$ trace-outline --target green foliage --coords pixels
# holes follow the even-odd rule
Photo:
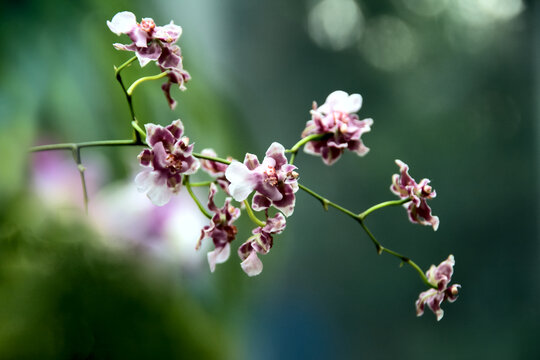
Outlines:
[[[194,358],[217,359],[225,356],[228,343],[219,327],[182,289],[180,285],[164,272],[150,269],[134,255],[129,258],[104,247],[81,219],[58,219],[53,216],[44,218],[30,216],[35,212],[42,213],[44,209],[26,210],[36,206],[27,199],[19,197],[10,206],[11,212],[1,214],[0,263],[0,353],[1,359],[71,359],[75,358],[148,359]]]

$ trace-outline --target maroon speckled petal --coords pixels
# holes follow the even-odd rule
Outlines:
[[[162,171],[166,169],[167,165],[166,159],[168,155],[164,147],[162,142],[158,142],[153,146],[152,150],[154,157],[153,155],[152,165],[155,170]]]
[[[180,119],[178,119],[174,121],[169,125],[165,128],[172,134],[175,139],[180,139],[184,131],[184,127],[183,124]]]
[[[149,166],[151,162],[153,159],[153,154],[151,150],[147,148],[145,150],[144,148],[138,156],[139,161],[142,166]]]
[[[293,214],[295,203],[295,197],[292,185],[287,184],[283,184],[280,188],[280,190],[283,196],[281,200],[273,201],[273,205],[282,212],[287,217]]]
[[[273,203],[267,197],[259,193],[256,193],[253,197],[252,202],[252,206],[253,210],[257,211],[261,211],[266,209],[270,207]]]
[[[174,137],[167,129],[159,125],[149,123],[145,125],[146,132],[147,136],[147,142],[150,147],[154,147],[156,143],[162,142],[165,147],[168,148],[173,145],[176,139]]]
[[[139,47],[137,48],[136,55],[139,61],[141,67],[143,67],[149,63],[151,61],[157,60],[160,56],[162,51],[160,46],[156,43],[152,43],[147,47]]]
[[[270,157],[274,159],[275,161],[275,166],[276,168],[280,168],[282,166],[287,163],[287,159],[285,156],[285,151],[284,146],[276,142],[275,142],[271,144],[266,153],[266,157]]]
[[[253,170],[259,166],[260,166],[260,164],[256,155],[248,153],[246,153],[244,161],[244,163],[249,170]]]
[[[208,207],[212,212],[216,213],[219,211],[214,201],[215,194],[217,193],[217,188],[215,184],[213,183],[211,183],[209,188],[208,203]]]

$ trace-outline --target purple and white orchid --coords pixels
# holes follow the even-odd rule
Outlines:
[[[312,134],[325,135],[321,139],[309,141],[303,149],[307,153],[321,156],[323,161],[326,165],[331,165],[337,161],[346,149],[355,152],[360,156],[364,155],[370,150],[363,143],[361,139],[361,135],[370,131],[373,121],[370,117],[361,121],[356,113],[362,107],[362,97],[358,94],[354,94],[348,95],[346,92],[338,90],[330,94],[327,98],[324,104],[318,107],[314,101],[311,112],[312,118],[306,123],[306,127],[302,133],[302,139]]]
[[[411,202],[406,203],[403,205],[407,210],[411,222],[425,225],[432,226],[434,231],[438,230],[439,222],[439,217],[431,215],[431,209],[425,200],[431,199],[436,197],[436,192],[429,184],[430,180],[424,178],[418,184],[408,173],[409,166],[401,161],[396,159],[395,162],[400,168],[400,174],[394,174],[392,177],[392,184],[390,188],[391,191],[402,199],[410,198]]]
[[[147,142],[151,149],[144,149],[138,156],[139,162],[145,169],[136,176],[135,181],[137,187],[140,192],[145,192],[154,205],[160,206],[164,205],[170,201],[172,195],[179,192],[182,184],[182,174],[189,175],[195,173],[198,169],[201,163],[192,155],[193,147],[193,143],[190,146],[188,137],[182,137],[183,131],[183,124],[179,119],[174,121],[166,127],[153,124],[146,124]]]
[[[455,262],[453,255],[449,255],[447,259],[439,264],[438,266],[432,265],[426,273],[426,277],[431,284],[437,287],[437,289],[430,289],[421,293],[415,304],[417,316],[423,316],[425,304],[431,309],[436,316],[438,321],[442,319],[444,312],[440,306],[442,302],[446,300],[453,303],[457,298],[461,285],[455,284],[448,286],[450,282]]]
[[[107,25],[112,32],[118,35],[124,34],[128,35],[133,42],[127,45],[118,43],[112,44],[117,50],[134,51],[142,68],[151,61],[156,61],[159,67],[162,72],[167,72],[168,82],[162,85],[162,87],[170,107],[174,109],[176,102],[170,95],[170,88],[172,83],[178,84],[181,90],[186,90],[185,84],[191,78],[188,72],[183,69],[183,64],[180,46],[174,45],[182,34],[182,28],[172,22],[164,26],[157,26],[152,18],[142,18],[141,23],[137,23],[136,17],[132,12],[124,11],[116,14],[111,21],[107,21]]]
[[[257,227],[252,231],[253,235],[238,249],[238,255],[242,261],[241,266],[245,273],[250,277],[258,275],[263,271],[263,265],[257,254],[267,254],[273,246],[273,239],[272,235],[281,233],[286,228],[286,220],[282,213],[277,213],[273,218],[267,218],[265,227]]]
[[[238,201],[243,201],[255,190],[256,192],[252,201],[252,208],[257,211],[265,210],[272,206],[280,210],[285,216],[289,216],[293,214],[295,203],[295,194],[298,190],[296,166],[288,164],[284,147],[280,144],[274,141],[268,149],[265,157],[262,163],[259,163],[257,156],[249,153],[245,157],[244,163],[233,160],[226,170],[225,175],[230,182],[229,191],[232,197]]]
[[[201,231],[201,235],[195,249],[200,247],[202,240],[206,238],[212,238],[215,248],[207,254],[209,264],[211,272],[215,271],[216,264],[225,262],[229,258],[230,252],[230,243],[235,239],[237,232],[237,227],[231,224],[240,217],[240,209],[234,207],[230,204],[232,199],[226,198],[223,208],[217,208],[213,199],[217,191],[216,185],[211,183],[208,200],[208,207],[214,214],[209,225],[205,226]]]

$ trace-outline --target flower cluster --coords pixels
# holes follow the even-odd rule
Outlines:
[[[173,123],[166,127],[153,124],[146,124],[145,126],[147,137],[147,142],[150,148],[144,149],[138,156],[139,162],[145,169],[136,176],[135,182],[140,192],[146,192],[148,197],[155,205],[160,206],[164,205],[169,202],[172,195],[179,192],[182,184],[182,174],[189,175],[194,173],[198,170],[200,163],[192,154],[193,148],[193,144],[189,145],[189,139],[182,136],[184,130],[182,122],[176,119]]]
[[[460,285],[458,284],[449,285],[453,272],[453,267],[455,262],[453,255],[449,255],[447,259],[439,264],[438,266],[432,265],[426,273],[427,278],[429,283],[436,287],[423,292],[420,294],[418,299],[415,304],[417,316],[422,316],[424,312],[424,308],[426,303],[436,316],[438,321],[442,319],[444,312],[440,306],[442,302],[446,300],[450,302],[454,302],[458,296]]]
[[[346,149],[355,152],[360,156],[364,155],[370,150],[363,143],[361,139],[361,135],[370,131],[373,121],[370,117],[361,121],[356,113],[362,107],[362,97],[358,94],[353,94],[349,95],[343,91],[334,91],[327,98],[324,104],[318,107],[314,101],[311,112],[312,118],[306,123],[306,127],[302,133],[302,138],[312,135],[321,135],[320,139],[309,141],[303,150],[307,153],[321,156],[324,163],[330,165],[335,163]]]
[[[225,262],[229,258],[230,252],[230,243],[235,239],[237,232],[237,227],[231,224],[240,217],[240,209],[236,208],[232,206],[230,197],[226,199],[223,207],[219,208],[215,205],[214,198],[218,188],[212,183],[210,186],[208,201],[208,207],[214,214],[209,224],[202,229],[200,238],[197,244],[196,249],[200,247],[201,243],[204,238],[212,238],[215,248],[207,254],[209,264],[211,272],[215,271],[216,264]]]
[[[182,28],[172,22],[164,26],[157,26],[152,18],[144,18],[137,24],[136,17],[133,13],[126,11],[115,14],[111,21],[107,21],[107,25],[112,32],[118,35],[127,34],[133,43],[127,45],[118,43],[112,44],[117,50],[134,51],[142,68],[151,61],[155,61],[162,72],[167,72],[168,81],[162,87],[170,107],[174,109],[176,102],[170,95],[170,89],[172,83],[178,84],[181,90],[185,90],[185,84],[190,78],[189,73],[183,69],[183,64],[180,46],[175,45],[182,33]]]
[[[390,188],[391,191],[402,199],[411,198],[410,202],[403,204],[407,211],[411,222],[431,226],[436,231],[439,225],[439,217],[431,215],[431,209],[427,203],[426,200],[436,197],[436,193],[429,184],[430,180],[424,178],[418,184],[408,173],[408,165],[399,160],[394,160],[400,169],[400,174],[394,174],[392,177],[392,184]]]
[[[432,215],[426,200],[435,198],[436,193],[429,184],[431,180],[423,179],[418,183],[408,174],[409,167],[400,160],[395,160],[401,171],[392,176],[391,191],[401,199],[378,204],[359,214],[334,203],[298,183],[297,167],[292,164],[299,149],[303,146],[306,153],[321,157],[325,165],[333,165],[347,149],[363,157],[369,150],[361,139],[363,134],[371,131],[373,120],[369,118],[361,120],[357,114],[362,105],[362,96],[338,90],[331,93],[320,107],[314,102],[300,140],[289,151],[276,141],[269,146],[261,163],[255,154],[246,153],[243,162],[228,158],[219,158],[213,149],[205,149],[199,154],[193,152],[193,146],[184,135],[183,123],[178,119],[167,127],[151,124],[146,124],[146,140],[148,147],[137,156],[143,169],[134,179],[139,190],[146,193],[153,203],[160,206],[166,204],[185,184],[191,197],[210,222],[202,230],[195,249],[200,248],[204,239],[211,239],[215,248],[207,253],[210,270],[214,272],[217,265],[229,260],[232,244],[239,232],[235,224],[243,210],[256,225],[251,235],[237,250],[242,270],[250,277],[259,275],[264,267],[259,255],[267,255],[273,246],[274,236],[283,232],[287,223],[286,219],[293,214],[296,201],[296,192],[301,188],[321,202],[326,209],[330,205],[358,221],[380,251],[384,250],[411,265],[432,288],[421,293],[416,303],[417,316],[422,315],[426,304],[436,315],[439,321],[443,316],[442,301],[456,301],[460,285],[449,285],[455,263],[452,254],[436,268],[433,264],[425,274],[412,260],[381,246],[364,223],[366,215],[385,206],[403,204],[411,222],[438,228],[440,218]],[[176,102],[170,97],[170,86],[174,83],[184,90],[184,83],[191,78],[184,69],[180,48],[175,44],[181,35],[183,29],[173,23],[158,27],[151,18],[144,18],[138,24],[133,13],[125,11],[117,14],[107,24],[116,35],[127,34],[132,41],[131,45],[113,44],[116,49],[135,52],[141,67],[154,60],[163,74],[142,79],[142,81],[168,76],[168,82],[162,86],[170,107],[174,108]],[[209,186],[207,211],[191,190],[192,186]],[[188,175],[196,173],[200,167],[213,178],[209,182],[191,183]],[[222,207],[216,206],[217,184],[227,196]],[[265,221],[261,221],[252,211],[264,212]],[[233,200],[244,203],[236,207],[232,205]],[[132,91],[124,89],[129,99]],[[286,157],[286,153],[292,153],[290,160]],[[141,132],[135,121],[134,127]]]
[[[227,169],[225,173],[226,178],[230,181],[229,191],[235,200],[239,201],[243,201],[255,190],[252,202],[253,209],[258,211],[268,209],[271,205],[280,210],[285,216],[289,216],[293,214],[295,203],[295,194],[298,189],[296,166],[288,164],[284,147],[280,144],[274,141],[268,149],[265,157],[262,163],[259,163],[257,156],[252,154],[246,154],[244,164],[234,160]]]

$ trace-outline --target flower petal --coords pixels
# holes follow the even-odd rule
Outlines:
[[[137,27],[136,16],[131,12],[127,11],[123,11],[118,13],[113,17],[111,21],[107,21],[107,25],[111,31],[117,35],[125,34],[132,30],[133,28]]]
[[[334,107],[338,105],[340,103],[344,101],[348,98],[348,93],[345,92],[340,90],[337,90],[328,95],[328,96],[324,104],[320,106],[317,110],[318,111],[324,114],[328,114],[334,111]]]
[[[282,166],[287,163],[287,159],[285,156],[285,148],[280,143],[274,142],[270,145],[270,146],[266,152],[266,157],[274,158],[275,162],[274,168],[279,168]]]
[[[226,242],[225,246],[216,248],[216,249],[207,253],[207,257],[209,265],[211,272],[215,271],[216,264],[224,263],[229,258],[230,254],[230,244]]]
[[[229,186],[229,192],[233,198],[237,201],[241,201],[245,200],[254,189],[257,184],[257,176],[251,171],[243,164],[235,160],[227,167],[225,174],[226,178],[232,183]]]
[[[263,266],[262,262],[258,257],[256,252],[252,251],[250,255],[243,261],[242,260],[241,266],[245,273],[250,277],[259,275],[262,271],[263,270]]]

